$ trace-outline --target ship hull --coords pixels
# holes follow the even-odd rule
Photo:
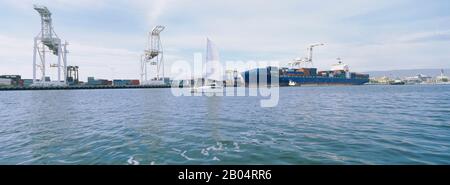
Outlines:
[[[285,77],[281,76],[279,79],[279,85],[282,86],[288,86],[290,81],[295,82],[296,86],[321,86],[340,85],[362,85],[369,82],[369,79],[349,79],[345,78],[327,77],[312,76],[310,77]]]
[[[368,74],[365,78],[352,77],[348,78],[344,76],[342,77],[333,77],[312,75],[306,76],[279,75],[282,73],[276,68],[272,68],[263,68],[250,70],[243,73],[245,84],[247,86],[275,85],[282,86],[327,86],[350,85],[362,85],[369,82]]]

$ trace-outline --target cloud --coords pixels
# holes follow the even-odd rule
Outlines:
[[[151,3],[149,14],[149,22],[152,23],[156,22],[161,15],[164,11],[169,0],[156,0]]]
[[[147,41],[147,33],[158,24],[165,25],[166,29],[161,34],[167,64],[166,74],[169,70],[169,64],[181,59],[192,62],[194,52],[205,52],[205,37],[211,38],[216,44],[221,53],[221,60],[280,60],[283,64],[294,58],[306,56],[306,47],[312,43],[323,42],[328,45],[314,50],[316,67],[327,70],[337,57],[341,57],[356,71],[367,70],[411,68],[425,66],[440,68],[450,66],[448,51],[449,47],[450,13],[432,7],[443,6],[442,2],[435,1],[429,2],[430,6],[422,7],[407,6],[408,10],[401,8],[415,2],[403,0],[394,1],[342,0],[306,1],[288,0],[281,2],[252,0],[240,1],[234,0],[226,1],[188,0],[182,1],[112,0],[87,1],[49,0],[35,1],[31,0],[17,1],[7,0],[0,3],[8,5],[7,11],[0,12],[0,20],[7,22],[8,26],[0,31],[3,40],[0,44],[0,73],[12,73],[31,72],[31,64],[32,38],[36,33],[29,30],[38,30],[37,15],[31,8],[33,2],[48,5],[51,11],[55,11],[55,28],[59,35],[71,43],[69,61],[78,64],[83,75],[93,75],[105,78],[138,78],[139,58]],[[16,69],[3,61],[15,62],[19,64]],[[411,18],[415,13],[420,12],[423,17],[419,19]]]
[[[21,1],[13,0],[3,0],[2,4],[3,3],[4,3],[9,6],[15,8],[25,11],[29,11],[33,4],[39,5],[50,6],[54,8],[63,9],[68,9],[81,8],[85,9],[87,8],[91,9],[94,8],[98,8],[106,6],[108,1],[104,0],[94,0],[96,1],[88,0],[79,0],[75,1],[71,0],[19,0]]]
[[[432,42],[446,42],[450,41],[450,30],[446,30],[448,31],[442,31],[424,32],[416,33],[400,37],[399,41],[400,40],[402,42],[413,43]]]

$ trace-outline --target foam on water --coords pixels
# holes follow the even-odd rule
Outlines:
[[[128,164],[131,165],[139,165],[140,164],[139,161],[135,160],[134,157],[135,156],[131,156],[127,161]]]
[[[236,142],[233,143],[233,144],[235,148],[233,149],[236,151],[240,151],[240,148],[238,143]]]
[[[208,156],[209,156],[209,154],[208,149],[202,149],[201,152],[203,155]]]
[[[186,151],[183,151],[180,155],[186,159],[187,160],[194,160],[194,159],[187,156],[184,154],[188,151],[184,150]]]

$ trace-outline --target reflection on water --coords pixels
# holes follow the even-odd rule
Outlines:
[[[210,124],[209,125],[212,129],[211,136],[215,141],[219,141],[221,140],[220,131],[220,125],[221,127],[219,120],[220,109],[221,105],[220,106],[221,97],[218,97],[214,96],[205,99],[207,103],[207,107],[206,124]]]

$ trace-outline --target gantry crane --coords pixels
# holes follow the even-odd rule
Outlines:
[[[163,48],[162,43],[160,38],[160,34],[166,27],[158,25],[150,32],[148,40],[147,48],[144,53],[141,57],[141,84],[145,85],[156,84],[164,84],[164,67]],[[148,78],[149,74],[148,70],[151,70],[152,75],[150,81]]]
[[[67,74],[66,79],[68,84],[73,85],[78,85],[79,83],[79,67],[77,66],[67,66]]]
[[[68,42],[62,43],[61,40],[53,29],[51,13],[46,6],[42,6],[34,5],[34,9],[40,14],[41,18],[41,31],[34,39],[33,66],[33,86],[63,86],[67,85],[66,77],[67,75],[67,48]],[[58,58],[58,64],[50,64],[50,67],[54,67],[58,69],[57,77],[57,81],[52,82],[48,82],[45,80],[46,76],[46,52],[50,52]],[[41,72],[41,76],[39,80],[37,78],[37,67],[39,67]],[[37,64],[37,55],[39,55],[40,64]],[[63,72],[64,79],[61,79],[61,72]],[[61,59],[62,61],[63,64],[61,64]],[[48,47],[48,51],[46,51]]]

